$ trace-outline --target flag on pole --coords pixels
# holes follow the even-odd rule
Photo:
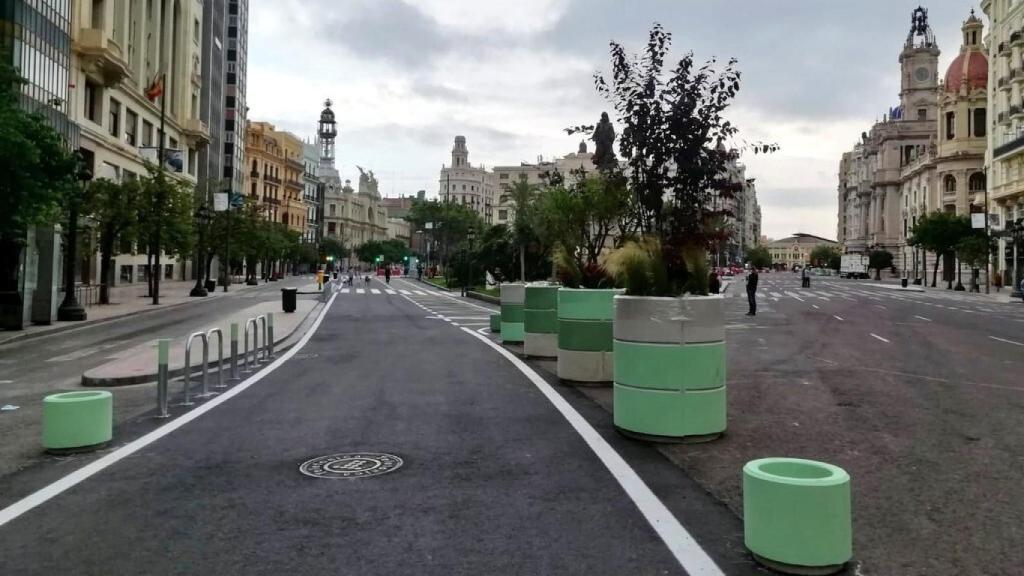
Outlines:
[[[164,88],[163,83],[164,85],[163,75],[158,75],[146,90],[145,95],[151,102],[155,102],[157,98],[163,95]]]

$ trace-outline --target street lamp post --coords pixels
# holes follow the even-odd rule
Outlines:
[[[57,311],[58,321],[83,321],[87,319],[86,311],[77,300],[75,292],[75,269],[77,261],[78,227],[78,221],[81,205],[93,176],[90,168],[83,158],[78,156],[79,165],[77,177],[81,185],[81,192],[72,198],[69,206],[67,262],[64,279],[65,297]]]
[[[1018,218],[1010,227],[1009,222],[1007,228],[1012,234],[1013,246],[1013,283],[1011,297],[1016,298],[1024,297],[1024,293],[1021,289],[1021,282],[1024,271],[1020,265],[1020,259],[1022,247],[1024,243],[1024,218]]]
[[[466,268],[466,275],[463,284],[462,296],[464,297],[468,296],[470,281],[471,283],[471,258],[472,246],[475,235],[475,231],[471,228],[467,234]]]
[[[203,284],[205,257],[203,253],[204,245],[204,231],[211,219],[209,208],[204,203],[196,210],[195,219],[198,226],[198,244],[196,252],[196,264],[195,268],[196,278],[196,283],[190,292],[190,297],[206,297],[208,294]]]

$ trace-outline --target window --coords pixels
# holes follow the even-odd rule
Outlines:
[[[124,283],[133,283],[132,277],[133,267],[130,265],[120,265],[120,281]]]
[[[96,124],[100,124],[101,120],[100,116],[102,108],[102,90],[99,85],[87,79],[85,83],[85,88],[84,92],[85,100],[85,114],[88,120]]]
[[[257,196],[257,183],[252,181],[251,186],[251,196]]]
[[[923,108],[919,108],[917,111],[917,119],[920,120],[927,120],[927,109]]]
[[[164,264],[164,279],[169,279],[167,280],[173,279],[174,264]]]
[[[169,149],[173,150],[177,150],[178,148],[178,141],[174,138],[169,138]]]
[[[193,35],[193,39],[194,43],[198,45],[200,42],[200,23],[198,19],[194,19]]]
[[[144,281],[148,281],[149,277],[147,265],[143,264],[136,265],[136,280],[140,282]]]
[[[953,139],[955,136],[955,112],[947,112],[945,116],[946,134],[946,139]]]
[[[99,30],[102,30],[104,26],[104,18],[105,6],[104,0],[92,0],[91,23],[91,28]]]
[[[509,175],[508,173],[502,173],[499,175],[499,179],[502,180],[507,180]]]
[[[329,213],[331,217],[336,216],[336,205],[334,204],[330,204],[329,207]]]
[[[188,173],[193,176],[196,176],[197,155],[196,151],[190,147],[188,150]]]
[[[117,100],[111,99],[109,107],[109,120],[108,131],[111,136],[118,137],[120,136],[120,123],[121,105]]]
[[[498,214],[499,220],[507,220],[508,218],[508,210],[506,209],[501,209]]]
[[[138,144],[137,140],[138,120],[137,114],[126,107],[125,112],[125,142],[129,145],[134,147]]]
[[[328,222],[328,234],[332,236],[336,235],[336,223],[332,222]]]
[[[154,126],[149,121],[143,120],[142,139],[142,146],[149,147],[153,146],[153,138]]]
[[[974,119],[973,134],[976,137],[986,137],[986,108],[975,108],[973,111],[973,121]]]
[[[947,193],[956,193],[957,185],[955,177],[951,175],[946,175],[944,179],[944,191]]]
[[[981,192],[985,190],[986,183],[984,174],[980,172],[975,172],[970,176],[969,181],[969,190],[972,192]]]

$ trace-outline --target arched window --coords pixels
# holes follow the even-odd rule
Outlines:
[[[956,193],[957,185],[955,177],[951,175],[946,175],[944,179],[944,191],[947,193]]]
[[[985,190],[986,184],[985,179],[985,175],[981,172],[976,172],[970,175],[969,182],[969,190],[972,192],[981,192]]]

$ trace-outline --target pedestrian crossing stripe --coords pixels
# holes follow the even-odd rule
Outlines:
[[[374,294],[381,294],[381,291],[378,289],[372,288],[374,289],[370,289],[371,293]]]
[[[420,296],[427,295],[425,292],[419,290],[415,290],[414,289],[413,294],[420,295]]]
[[[365,290],[361,288],[357,288],[356,291],[357,294],[364,294],[365,292]]]
[[[387,289],[386,292],[387,294],[391,294],[392,295],[396,294],[396,291],[391,289]]]
[[[345,288],[341,289],[341,291],[342,294],[346,294],[350,292],[350,289],[348,288]]]
[[[409,295],[411,291],[407,290],[401,289],[398,291],[403,295]]]

